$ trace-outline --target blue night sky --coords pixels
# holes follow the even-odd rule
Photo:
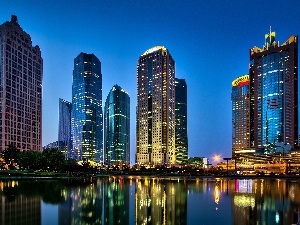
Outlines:
[[[249,55],[249,49],[256,45],[261,48],[264,43],[264,36],[269,30],[270,24],[277,35],[276,40],[281,43],[293,34],[300,35],[300,0],[280,0],[268,1],[254,0],[250,1],[242,0],[191,0],[187,1],[173,0],[100,0],[0,0],[0,23],[10,20],[11,14],[17,15],[19,23],[24,30],[31,35],[33,44],[40,46],[44,62],[43,85],[43,146],[57,140],[58,124],[58,99],[62,98],[71,102],[71,94],[73,63],[74,58],[81,52],[94,53],[102,63],[103,85],[103,102],[114,84],[118,84],[129,93],[131,100],[131,162],[134,162],[135,146],[136,71],[137,62],[140,55],[153,46],[162,45],[168,48],[176,63],[176,77],[185,79],[188,86],[188,122],[189,156],[200,156],[211,157],[215,154],[221,154],[223,158],[231,156],[231,82],[239,76],[248,73]]]

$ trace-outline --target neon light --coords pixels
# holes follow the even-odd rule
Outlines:
[[[247,84],[249,84],[250,81],[249,76],[248,74],[241,76],[236,79],[232,82],[232,86],[241,86]]]

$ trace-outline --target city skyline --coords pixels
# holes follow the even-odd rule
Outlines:
[[[40,46],[44,63],[43,98],[43,146],[57,140],[58,115],[58,99],[62,98],[71,101],[72,66],[73,60],[79,52],[94,53],[102,63],[103,85],[103,96],[107,95],[112,85],[116,83],[128,91],[131,98],[131,163],[135,150],[135,116],[136,94],[136,69],[137,59],[145,50],[157,45],[162,45],[169,49],[176,63],[176,77],[185,79],[188,86],[188,119],[189,156],[203,156],[210,157],[214,154],[221,154],[225,157],[231,156],[231,82],[241,74],[248,73],[250,47],[264,43],[264,34],[268,32],[269,26],[277,33],[277,39],[282,43],[286,37],[300,34],[300,25],[293,21],[298,21],[299,17],[297,9],[298,1],[290,1],[288,5],[283,1],[272,2],[272,7],[264,2],[256,1],[245,3],[238,1],[210,1],[209,3],[201,1],[192,1],[188,3],[172,2],[172,8],[169,1],[155,1],[150,4],[142,1],[136,2],[127,2],[117,1],[113,3],[106,1],[101,2],[93,1],[85,5],[83,1],[73,4],[68,1],[52,2],[42,2],[30,0],[25,3],[17,0],[13,2],[4,0],[0,4],[0,19],[2,23],[9,20],[12,14],[17,15],[21,27],[31,35],[33,43]]]

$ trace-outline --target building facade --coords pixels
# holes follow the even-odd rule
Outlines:
[[[50,143],[44,146],[43,147],[42,149],[43,151],[47,149],[54,149],[52,148],[58,149],[59,147],[59,142],[57,141]]]
[[[188,143],[187,122],[187,85],[185,80],[181,79],[175,78],[175,117],[176,121],[175,130],[175,135],[176,157],[176,164],[182,164],[187,162],[188,160]]]
[[[73,80],[72,89],[72,119],[71,123],[72,129],[72,139],[73,149],[71,155],[74,155],[74,159],[79,161],[84,160],[90,160],[98,162],[103,162],[103,127],[102,104],[102,84],[101,63],[97,57],[94,54],[80,53],[74,60]]]
[[[261,49],[255,46],[250,51],[250,67],[249,71],[250,79],[250,89],[251,119],[250,123],[251,127],[250,133],[251,137],[251,145],[259,152],[268,153],[272,153],[275,147],[280,143],[288,144],[293,147],[297,145],[298,133],[298,37],[294,35],[290,37],[281,45],[275,41],[275,32],[271,32],[265,35],[265,46]]]
[[[163,164],[176,164],[175,145],[175,62],[167,49],[162,46],[157,46],[148,50],[139,57],[137,68],[137,94],[136,127],[136,162],[139,164],[150,164],[154,165]]]
[[[118,85],[114,85],[110,91],[108,95],[105,103],[104,114],[104,139],[105,159],[105,163],[111,165],[116,165],[123,164],[130,165],[130,98],[127,92]]]
[[[231,96],[232,108],[232,157],[239,153],[254,153],[254,149],[251,149],[250,142],[250,81],[249,76],[250,75],[246,74],[235,79],[232,83],[232,92]]]
[[[70,155],[72,148],[71,129],[71,117],[72,107],[72,103],[67,101],[60,98],[59,101],[59,118],[58,137],[58,149],[63,152],[67,159]]]
[[[12,14],[11,21],[7,21],[0,26],[0,79],[1,83],[0,88],[0,151],[5,150],[8,145],[12,145],[21,150],[42,150],[42,89],[43,61],[39,46],[33,46],[30,35],[23,30],[19,24],[16,16]]]

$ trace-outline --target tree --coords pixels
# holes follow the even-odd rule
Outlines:
[[[19,151],[14,145],[8,145],[7,149],[5,149],[2,153],[4,158],[7,163],[8,163],[12,160],[13,160],[17,161],[18,157]]]
[[[56,170],[60,170],[65,164],[65,157],[63,153],[56,148],[50,148],[52,149],[46,148],[48,149],[43,150],[42,155],[43,165],[44,169],[50,170],[51,171]]]
[[[29,151],[24,151],[19,154],[19,163],[21,167],[28,169],[37,170],[42,168],[42,153],[38,151],[28,150]]]

